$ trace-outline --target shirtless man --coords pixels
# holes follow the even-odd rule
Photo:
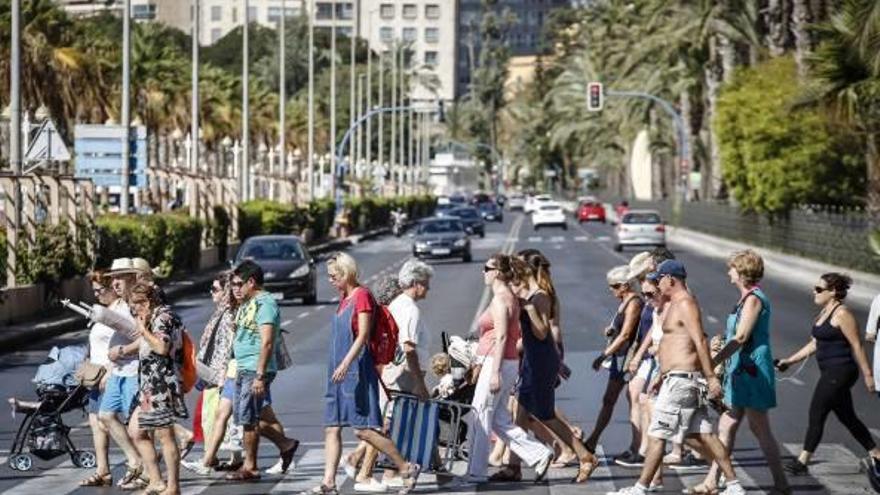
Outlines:
[[[734,472],[729,456],[713,430],[708,414],[707,402],[700,396],[703,387],[708,385],[708,399],[716,399],[722,395],[721,383],[713,370],[708,343],[702,326],[700,308],[685,286],[686,272],[683,264],[676,260],[666,260],[648,277],[657,281],[660,293],[670,301],[663,320],[663,334],[657,355],[661,366],[660,390],[657,397],[649,429],[645,463],[639,481],[633,486],[607,495],[640,495],[646,493],[648,486],[661,464],[666,440],[684,441],[693,448],[703,453],[710,460],[716,461],[728,481],[722,495],[740,495],[745,493]]]

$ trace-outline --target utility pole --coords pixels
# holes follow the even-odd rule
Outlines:
[[[379,78],[378,97],[378,107],[384,107],[384,75],[385,65],[384,52],[380,52],[379,57],[379,69],[378,74]],[[378,162],[380,167],[384,167],[384,115],[379,115],[378,140]]]
[[[399,124],[399,162],[401,166],[401,182],[405,185],[406,163],[405,128],[407,112],[402,112],[398,120]],[[405,69],[407,65],[406,60],[406,46],[402,44],[400,48],[400,67],[397,75],[399,79],[398,83],[399,91],[399,106],[403,107],[408,105],[405,93],[405,87],[404,83],[405,77]]]
[[[250,199],[250,187],[251,173],[249,164],[250,156],[249,127],[249,13],[249,0],[242,0],[243,4],[243,54],[242,77],[242,134],[243,154],[241,162],[242,171],[241,175],[242,181],[240,196],[240,201],[245,201]]]
[[[399,179],[397,167],[397,120],[396,113],[392,113],[390,117],[391,130],[390,143],[390,161],[391,177],[395,184],[395,192],[398,194],[402,193],[399,187]],[[390,107],[394,107],[398,106],[397,97],[397,76],[398,52],[396,44],[393,49],[393,62],[391,74],[391,98]]]
[[[372,16],[375,11],[368,12],[368,29],[366,38],[367,44],[367,64],[366,87],[366,108],[365,113],[372,109],[372,47],[371,43],[372,35]],[[367,165],[367,169],[371,174],[372,152],[372,124],[370,120],[367,123],[365,149],[365,160]]]
[[[21,53],[20,0],[11,0],[11,54],[10,89],[10,164],[15,177],[13,181],[14,188],[13,192],[14,210],[12,214],[13,221],[11,231],[7,232],[8,240],[6,258],[7,256],[7,274],[6,272],[7,287],[16,287],[15,269],[17,265],[16,249],[19,247],[22,230],[22,193],[19,179],[22,173],[22,156],[21,141],[22,137],[21,120],[21,83],[20,79]]]
[[[330,184],[329,191],[332,195],[335,189],[337,158],[333,151],[336,145],[336,60],[337,53],[336,42],[336,2],[331,4],[332,8],[331,19],[331,58],[330,77],[331,81],[330,92],[330,152]]]
[[[120,215],[128,215],[129,205],[130,167],[131,148],[130,144],[131,128],[130,103],[130,48],[131,28],[130,24],[131,18],[131,0],[124,0],[123,25],[123,57],[122,108],[121,123],[124,130],[122,157],[120,207]]]
[[[314,5],[314,1],[308,0],[310,5],[309,11],[308,28],[308,42],[309,46],[308,69],[308,129],[307,178],[309,182],[308,190],[309,192],[309,201],[314,200],[314,142],[315,138],[314,131],[314,122],[315,118],[314,105]]]
[[[279,146],[280,150],[279,155],[279,171],[281,175],[286,175],[286,94],[286,86],[285,67],[286,63],[285,50],[286,41],[285,34],[285,27],[286,11],[285,0],[281,0],[281,13],[279,33],[279,63],[280,70],[279,79],[279,96],[280,100],[279,105]]]
[[[199,169],[199,129],[200,125],[199,118],[199,39],[199,34],[200,12],[199,0],[192,0],[192,68],[191,83],[192,85],[191,94],[191,171],[194,175]]]

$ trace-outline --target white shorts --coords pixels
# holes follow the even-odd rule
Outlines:
[[[699,382],[700,373],[691,373],[693,377],[668,376],[664,379],[655,402],[648,434],[653,437],[682,444],[686,436],[698,434],[707,434],[713,432],[713,426],[708,414],[708,409],[701,396],[704,385]],[[676,375],[674,371],[669,374]]]
[[[641,363],[635,376],[645,381],[646,383],[645,387],[649,384],[655,375],[659,370],[656,360],[652,357],[646,357]]]

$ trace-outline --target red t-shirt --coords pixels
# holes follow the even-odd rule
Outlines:
[[[341,299],[337,312],[338,315],[345,310],[351,304],[355,305],[353,313],[351,326],[353,335],[357,336],[359,331],[358,324],[358,315],[361,313],[373,313],[376,302],[372,295],[366,287],[358,287],[350,294],[348,298]]]

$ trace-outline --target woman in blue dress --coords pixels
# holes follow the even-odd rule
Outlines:
[[[555,392],[561,365],[561,356],[551,330],[552,297],[540,287],[533,267],[520,258],[511,258],[511,266],[514,277],[509,283],[515,295],[521,299],[520,323],[522,331],[520,346],[522,354],[517,399],[519,410],[517,414],[518,423],[526,429],[529,421],[538,422],[547,428],[560,440],[574,451],[579,461],[579,471],[573,482],[580,483],[586,482],[599,462],[579,440],[572,429],[557,415],[555,401]],[[491,480],[512,481],[521,480],[521,469],[515,454],[511,453],[511,463],[493,476]]]
[[[732,341],[736,349],[725,364],[724,401],[727,411],[720,416],[718,427],[720,439],[731,452],[735,438],[743,417],[747,417],[751,431],[755,435],[768,463],[774,482],[771,493],[780,494],[791,493],[781,460],[778,444],[770,427],[768,411],[776,406],[775,375],[770,340],[771,307],[767,297],[758,285],[763,276],[763,259],[751,249],[732,254],[727,263],[730,282],[738,289],[740,298],[727,319],[725,339],[729,346]],[[703,483],[689,489],[690,493],[717,493],[718,467],[714,463]]]
[[[332,333],[329,353],[325,402],[325,470],[322,484],[303,493],[313,495],[338,495],[335,479],[341,456],[341,431],[343,427],[353,427],[357,438],[387,455],[396,466],[405,483],[398,493],[404,495],[414,488],[421,469],[419,465],[406,462],[391,440],[380,432],[383,425],[378,396],[379,388],[377,372],[367,344],[373,325],[377,304],[369,290],[359,284],[357,264],[351,256],[345,253],[336,253],[327,260],[329,282],[339,291],[340,299],[339,307],[332,317]],[[353,478],[355,473],[346,465],[346,474]]]

